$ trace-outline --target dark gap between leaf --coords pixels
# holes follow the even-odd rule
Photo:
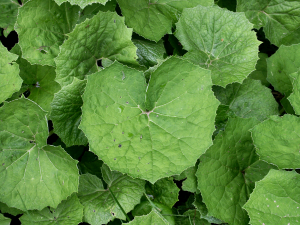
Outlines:
[[[116,8],[115,9],[116,13],[120,16],[123,16],[121,10],[118,3],[117,5],[116,3]]]
[[[103,59],[99,59],[98,61],[97,59],[97,65],[98,67],[102,67],[103,69],[102,60]]]
[[[2,32],[0,36],[0,40],[4,46],[8,49],[9,52],[15,44],[18,43],[18,36],[16,32],[14,31],[10,32],[10,33],[7,37],[7,38],[4,36],[3,31],[5,30],[2,30]]]

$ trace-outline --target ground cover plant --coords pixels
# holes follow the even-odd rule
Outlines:
[[[200,225],[219,224],[242,225],[283,225],[300,223],[300,95],[300,1],[292,0],[124,0],[0,0],[0,188],[0,224],[46,224],[69,225],[86,224],[97,225],[142,224]],[[15,37],[19,39],[12,44],[7,44]]]

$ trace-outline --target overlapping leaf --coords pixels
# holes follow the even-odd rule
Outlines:
[[[48,129],[47,125],[46,114],[39,106],[30,100],[23,98],[5,104],[0,109],[0,184],[1,188],[0,201],[11,207],[15,207],[24,211],[34,209],[40,210],[47,206],[56,207],[62,200],[66,198],[78,189],[78,170],[75,162],[61,147],[47,146]]]
[[[294,168],[292,169],[300,168],[300,157],[299,153],[300,137],[300,118],[290,115],[284,115],[283,117],[273,116],[268,120],[258,125],[251,130],[254,143],[257,149],[257,152],[262,160],[276,165],[280,168]]]
[[[281,44],[288,45],[295,44],[300,42],[300,19],[299,15],[300,11],[300,2],[296,0],[266,0],[262,1],[252,0],[237,0],[237,11],[244,12],[251,23],[255,24],[255,27],[258,28],[263,27],[267,38],[274,44],[278,46],[283,45]]]
[[[78,224],[82,222],[83,214],[83,207],[75,193],[72,196],[68,197],[68,199],[61,202],[57,207],[58,208],[49,208],[47,207],[40,211],[35,210],[31,211],[27,211],[20,219],[22,223],[22,225],[30,225],[34,224],[45,225],[71,225]]]
[[[196,174],[198,181],[198,188],[200,189],[204,202],[206,205],[210,214],[232,225],[239,224],[237,225],[248,224],[249,220],[247,213],[242,207],[246,202],[253,189],[253,183],[257,180],[248,180],[249,176],[247,174],[252,165],[258,161],[258,157],[255,152],[255,148],[252,142],[251,134],[248,130],[260,122],[253,118],[248,119],[238,118],[231,118],[228,122],[225,131],[219,133],[215,139],[213,144],[200,159],[200,163]],[[264,167],[258,172],[265,175],[268,170]],[[253,176],[250,178],[258,178],[258,176]]]
[[[249,78],[256,80],[260,80],[262,84],[268,87],[270,83],[267,80],[267,63],[266,59],[268,58],[268,55],[264,53],[258,53],[259,59],[257,62],[256,66],[256,70],[252,72],[249,76]]]
[[[130,27],[132,27],[135,32],[142,36],[146,38],[157,42],[166,34],[171,32],[172,25],[177,21],[181,13],[184,8],[190,8],[199,5],[209,6],[213,5],[213,0],[148,0],[117,0],[122,11],[122,13],[125,17],[126,24]]]
[[[289,77],[290,74],[298,71],[300,67],[300,44],[289,46],[281,46],[274,55],[267,59],[267,79],[272,85],[276,90],[287,96],[292,92],[292,84]]]
[[[181,17],[176,25],[176,31],[175,35],[179,40],[183,46],[188,52],[183,57],[202,67],[211,70],[213,83],[224,87],[228,84],[235,82],[241,83],[255,68],[255,65],[258,59],[258,47],[260,43],[257,39],[254,31],[251,31],[253,25],[249,22],[243,13],[234,13],[216,6],[212,7],[204,7],[200,5],[191,9],[184,9]]]
[[[4,215],[0,214],[0,225],[10,225],[11,223],[11,219],[8,218],[3,216]]]
[[[23,80],[22,88],[25,88],[31,94],[27,97],[35,102],[45,110],[48,111],[51,109],[50,104],[53,100],[54,94],[60,90],[60,85],[56,82],[54,80],[56,76],[55,68],[50,66],[32,65],[26,60],[21,57],[22,53],[20,48],[18,44],[10,51],[20,56],[16,62],[19,64],[20,70],[20,76]]]
[[[242,84],[235,83],[228,85],[224,88],[218,86],[214,86],[213,89],[214,92],[219,101],[224,105],[229,106],[229,110],[230,110],[236,115],[243,118],[249,118],[254,117],[259,120],[263,120],[267,118],[271,115],[278,115],[278,104],[274,98],[272,94],[270,89],[262,85],[260,81],[250,79],[246,79]],[[225,113],[229,115],[229,112]]]
[[[214,128],[215,113],[218,103],[211,90],[210,72],[184,60],[175,58],[170,58],[164,62],[152,73],[148,88],[143,74],[137,70],[131,69],[116,62],[108,68],[89,76],[85,92],[83,96],[83,115],[80,127],[88,137],[91,150],[95,153],[114,170],[129,174],[134,177],[146,179],[152,183],[161,178],[181,173],[185,169],[194,165],[197,159],[211,144],[211,138]]]
[[[19,9],[19,13],[15,28],[18,34],[19,39],[19,43],[23,53],[23,57],[32,64],[37,64],[55,66],[54,58],[59,54],[59,46],[63,43],[66,38],[66,34],[73,30],[79,17],[80,8],[77,6],[72,6],[68,3],[65,3],[59,6],[52,0],[35,0],[27,2],[27,3]]]
[[[17,60],[18,56],[9,52],[8,51],[1,43],[0,46],[0,77],[1,81],[0,88],[0,103],[12,96],[13,93],[18,91],[21,87],[22,83],[22,79],[20,78],[19,73],[20,72],[19,67],[15,62]]]
[[[140,216],[136,216],[133,221],[132,221],[128,223],[122,223],[125,225],[147,225],[151,224],[160,225],[169,225],[168,221],[156,210],[152,210],[148,215]]]
[[[254,225],[269,224],[283,225],[290,224],[298,224],[300,220],[300,200],[300,175],[294,171],[282,171],[270,170],[267,176],[262,180],[257,183],[255,188],[248,201],[243,208],[246,209],[250,217],[250,224]]]
[[[59,135],[59,136],[67,146],[78,145],[87,145],[88,141],[85,135],[78,127],[81,121],[81,114],[82,116],[81,108],[83,103],[81,96],[83,94],[86,83],[85,79],[82,81],[76,78],[75,78],[72,83],[68,85],[63,87],[59,92],[55,94],[54,98],[51,104],[51,113],[50,117],[53,123],[54,128],[54,132]]]
[[[60,54],[55,60],[57,67],[57,80],[61,85],[62,87],[72,83],[74,76],[81,80],[87,75],[98,71],[97,61],[106,59],[117,60],[123,63],[128,64],[138,65],[136,53],[136,48],[131,40],[132,29],[127,28],[124,23],[124,19],[115,13],[109,12],[101,12],[101,11],[91,19],[88,19],[76,27],[72,33],[68,34],[69,38],[61,47]]]
[[[55,2],[59,5],[60,5],[65,2],[68,2],[73,5],[79,5],[82,9],[88,5],[90,5],[94,3],[99,3],[104,5],[110,0],[55,0]]]
[[[102,170],[103,179],[107,184],[107,188],[104,188],[101,180],[95,176],[90,174],[85,174],[80,176],[79,190],[78,195],[80,200],[84,207],[84,221],[93,224],[105,224],[111,220],[118,218],[125,220],[125,216],[122,211],[118,205],[118,202],[127,214],[131,210],[140,202],[141,197],[145,191],[144,184],[145,186],[145,181],[138,179],[134,179],[126,175],[122,175],[122,174],[118,172],[112,171],[105,165],[103,165]]]
[[[290,74],[290,78],[292,82],[293,88],[293,92],[288,98],[288,99],[293,107],[293,108],[297,115],[300,115],[300,71],[297,72],[292,74]]]
[[[198,167],[194,166],[192,167],[191,167],[182,172],[179,176],[175,176],[175,179],[178,180],[185,180],[182,183],[182,190],[192,192],[196,192],[197,190],[197,179],[195,175],[197,168]]]

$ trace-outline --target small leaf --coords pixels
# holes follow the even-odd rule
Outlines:
[[[55,1],[58,5],[62,5],[61,4],[68,1],[70,4],[75,5],[79,5],[82,9],[88,5],[90,5],[94,3],[99,3],[103,5],[104,5],[110,0],[55,0]]]
[[[242,207],[246,209],[250,217],[250,224],[254,225],[269,224],[283,225],[290,224],[298,224],[300,220],[300,213],[299,215],[300,207],[300,175],[294,171],[270,170],[267,176],[262,180],[256,183],[256,186],[247,203]]]
[[[293,73],[289,75],[292,82],[293,88],[293,92],[288,98],[288,99],[292,106],[294,110],[297,115],[300,115],[300,71]]]
[[[10,225],[11,223],[11,219],[3,216],[4,215],[0,214],[0,225]]]
[[[158,210],[152,210],[148,215],[140,216],[136,216],[133,221],[132,221],[128,223],[121,223],[124,225],[147,225],[151,224],[160,225],[169,225],[169,223],[160,213],[156,211]]]
[[[263,53],[258,53],[259,59],[257,62],[256,66],[256,70],[252,72],[249,76],[249,78],[256,80],[260,80],[263,85],[268,87],[270,84],[267,80],[267,63],[266,59],[268,58],[268,55]]]
[[[224,87],[228,84],[235,82],[241,83],[255,68],[255,65],[258,59],[258,47],[260,43],[257,39],[254,31],[251,31],[253,25],[249,22],[243,13],[235,13],[215,6],[211,7],[205,7],[200,5],[194,8],[184,9],[181,17],[176,25],[176,30],[175,35],[179,40],[187,52],[183,57],[202,67],[212,71],[212,78],[213,84]]]
[[[75,193],[71,196],[67,198],[69,199],[63,201],[55,208],[49,208],[47,207],[40,211],[35,210],[33,211],[27,211],[20,219],[21,223],[25,225],[39,224],[64,225],[71,225],[78,224],[82,222],[83,212],[83,206],[81,205],[79,200]]]
[[[185,179],[182,183],[182,190],[192,192],[192,193],[197,191],[197,179],[195,175],[197,169],[198,168],[194,166],[192,167],[191,167],[182,172],[179,176],[174,179],[178,180],[182,180]]]

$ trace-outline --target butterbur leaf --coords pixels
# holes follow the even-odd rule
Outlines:
[[[71,83],[74,77],[82,80],[86,75],[97,72],[99,69],[97,65],[97,61],[107,58],[111,60],[117,60],[126,64],[138,65],[136,53],[136,48],[131,40],[132,30],[126,27],[124,23],[124,19],[115,13],[109,12],[101,12],[101,11],[91,19],[86,20],[77,26],[72,33],[68,34],[68,38],[61,47],[60,54],[55,60],[57,67],[57,80],[63,87]]]
[[[96,153],[112,170],[116,170],[134,177],[142,178],[154,183],[159,179],[180,173],[187,168],[195,165],[197,159],[211,144],[211,138],[214,128],[215,113],[219,103],[215,98],[211,89],[212,84],[209,71],[201,68],[187,61],[173,57],[165,61],[152,73],[148,86],[142,73],[134,69],[129,68],[117,62],[105,69],[89,76],[83,99],[83,113],[80,127],[89,139],[90,150]]]
[[[213,0],[179,0],[175,1],[171,0],[129,0],[131,1],[123,0],[117,0],[122,11],[122,13],[125,17],[125,21],[128,26],[133,28],[134,32],[150,40],[158,41],[166,34],[171,32],[172,25],[177,21],[181,13],[184,8],[190,8],[199,5],[209,6],[213,5]]]
[[[286,168],[291,169],[295,169],[300,167],[300,158],[299,151],[300,139],[299,135],[300,131],[300,118],[295,116],[289,115],[287,114],[282,117],[274,116],[267,120],[256,126],[251,130],[254,143],[257,149],[257,152],[261,159],[269,163],[271,163],[277,166],[281,169]]]
[[[84,221],[93,224],[105,224],[114,219],[119,218],[123,220],[127,220],[125,216],[114,199],[114,196],[126,213],[130,212],[140,201],[140,199],[143,194],[145,190],[144,185],[145,185],[145,181],[138,179],[134,179],[126,175],[122,175],[122,174],[118,172],[112,171],[105,165],[103,165],[102,170],[102,174],[104,179],[107,184],[107,188],[105,189],[101,180],[97,177],[93,175],[89,174],[85,174],[80,176],[79,190],[78,195],[80,200],[84,207]]]
[[[251,23],[253,23],[258,30],[261,27],[263,27],[267,38],[271,41],[270,42],[278,46],[283,45],[281,44],[288,45],[295,44],[300,42],[300,20],[299,16],[300,10],[300,2],[295,0],[270,0],[266,1],[246,0],[237,0],[237,11],[241,12],[245,12],[245,14]]]
[[[23,53],[23,57],[32,64],[55,66],[54,58],[59,54],[59,46],[63,43],[66,38],[66,34],[72,31],[79,17],[80,8],[77,6],[72,6],[68,3],[65,3],[59,6],[52,0],[37,0],[33,1],[30,1],[25,4],[19,10],[18,18],[15,26],[19,39],[19,44]]]
[[[197,169],[198,168],[194,166],[192,167],[191,167],[182,172],[179,176],[174,179],[178,180],[182,180],[185,179],[182,183],[182,190],[192,192],[196,192],[197,190],[197,179],[195,175]]]
[[[9,52],[8,51],[0,42],[0,77],[1,81],[0,88],[0,103],[12,96],[13,93],[18,91],[21,87],[22,83],[22,79],[20,78],[19,73],[20,72],[19,67],[15,62],[17,60],[18,56]]]
[[[298,71],[300,67],[300,44],[289,46],[283,46],[285,45],[280,46],[276,53],[267,59],[267,80],[271,83],[275,90],[276,90],[287,96],[292,92],[292,85],[291,81],[289,77],[290,74]]]
[[[292,82],[293,88],[293,92],[288,98],[289,101],[293,107],[293,108],[297,115],[300,115],[300,71],[297,72],[292,74],[290,74],[290,78]]]
[[[50,117],[53,123],[54,128],[54,132],[58,135],[67,146],[78,145],[87,145],[88,141],[85,135],[78,127],[80,123],[82,114],[81,109],[83,103],[81,96],[83,94],[86,83],[85,79],[84,81],[74,78],[73,82],[68,85],[63,87],[59,92],[55,94],[54,98],[51,104],[51,112]]]
[[[166,53],[166,51],[164,47],[163,41],[161,40],[157,43],[153,42],[143,39],[132,39],[133,42],[137,48],[137,54],[138,58],[137,60],[140,64],[145,66],[148,68],[154,66],[158,63],[158,60],[163,60]]]
[[[261,121],[267,119],[271,115],[278,115],[278,104],[274,98],[272,94],[270,89],[262,85],[260,81],[250,79],[246,79],[242,84],[235,83],[228,85],[224,88],[217,86],[213,86],[213,90],[217,98],[221,103],[221,104],[229,106],[229,110],[230,110],[237,116],[244,118],[249,118],[254,117]]]
[[[55,208],[62,201],[78,189],[78,176],[77,162],[70,157],[61,147],[47,146],[48,128],[46,114],[37,104],[25,98],[6,103],[0,109],[0,184],[1,188],[0,201],[6,204],[10,207],[14,207],[23,211],[36,209],[40,210],[47,206]]]
[[[255,68],[256,63],[258,59],[258,47],[260,43],[257,39],[254,31],[251,31],[253,25],[249,22],[243,13],[234,13],[216,6],[210,7],[205,7],[200,5],[190,9],[184,9],[179,21],[176,25],[176,30],[175,35],[179,40],[183,46],[188,52],[183,57],[202,67],[212,71],[212,78],[213,84],[224,87],[228,84],[235,82],[241,83]]]
[[[0,225],[10,225],[11,223],[11,219],[6,217],[1,214],[0,215]]]
[[[257,62],[256,66],[256,70],[252,72],[249,76],[249,78],[256,80],[260,80],[263,85],[268,87],[270,84],[267,80],[267,63],[266,59],[268,58],[268,55],[264,53],[258,53],[259,59]]]
[[[234,225],[248,224],[249,220],[247,213],[242,207],[248,199],[252,189],[248,184],[252,182],[247,179],[248,168],[258,160],[258,157],[255,152],[255,148],[252,142],[251,134],[248,130],[260,122],[254,118],[247,119],[239,118],[230,118],[224,132],[220,132],[215,139],[213,144],[200,159],[200,163],[196,174],[198,181],[198,187],[200,190],[204,201],[210,214],[211,215],[228,223]]]
[[[124,225],[147,225],[151,224],[160,225],[169,225],[169,222],[156,210],[152,210],[148,215],[140,216],[136,216],[131,222],[127,223],[121,223]]]
[[[82,9],[88,5],[90,5],[94,3],[99,3],[103,5],[104,5],[110,0],[53,0],[59,5],[60,5],[65,2],[68,2],[73,5],[79,5]]]
[[[246,209],[250,217],[250,224],[254,225],[269,224],[276,224],[280,225],[293,224],[298,224],[300,220],[300,213],[299,215],[300,207],[300,175],[294,171],[270,170],[267,176],[262,180],[256,183],[256,186],[247,203],[242,207]]]
[[[39,224],[42,225],[71,225],[78,224],[82,222],[83,214],[83,207],[75,193],[71,196],[67,198],[69,199],[63,201],[55,208],[50,207],[52,208],[47,207],[40,211],[35,210],[31,211],[27,211],[20,219],[21,223],[25,225]]]
[[[20,210],[15,208],[9,207],[4,203],[0,202],[0,209],[1,213],[7,213],[12,215],[15,216],[19,214],[23,214],[23,211]]]
[[[180,189],[179,189],[175,183],[174,183],[172,178],[164,178],[155,182],[155,184],[150,184],[146,185],[146,193],[151,196],[152,196],[153,200],[153,202],[157,202],[169,207],[171,209],[178,200],[178,197]]]
[[[19,64],[20,70],[20,76],[23,80],[23,87],[28,87],[25,89],[31,93],[28,98],[34,101],[46,111],[50,111],[50,104],[53,100],[54,94],[60,90],[60,85],[56,82],[54,80],[56,76],[55,68],[50,66],[32,65],[26,60],[21,57],[22,53],[20,48],[17,43],[11,51],[11,52],[19,55],[18,61],[15,61]]]

